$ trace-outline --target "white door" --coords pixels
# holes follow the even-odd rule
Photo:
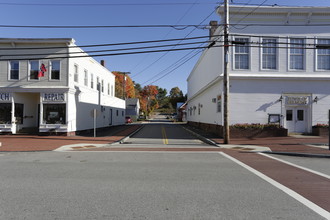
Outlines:
[[[307,132],[307,109],[303,107],[292,107],[286,109],[286,126],[288,130],[288,132],[303,133]]]

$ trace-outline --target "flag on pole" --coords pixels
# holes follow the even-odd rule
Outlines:
[[[47,70],[44,64],[41,64],[40,69],[38,76],[38,78],[43,77],[44,77],[44,74]]]

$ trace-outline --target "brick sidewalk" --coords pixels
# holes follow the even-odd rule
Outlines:
[[[290,153],[303,154],[330,155],[330,151],[327,146],[328,142],[328,137],[312,137],[308,136],[304,137],[303,136],[299,137],[290,136],[288,137],[271,137],[267,138],[245,139],[232,139],[230,144],[245,145],[253,145],[269,147],[272,152],[277,152]],[[223,143],[223,139],[211,139],[218,143]],[[313,147],[307,145],[322,146],[322,147]]]
[[[26,135],[0,135],[0,141],[2,144],[0,148],[0,152],[11,152],[18,151],[22,152],[29,151],[51,151],[56,149],[64,145],[77,144],[83,143],[98,144],[104,144],[113,143],[119,141],[135,131],[141,127],[141,125],[125,125],[124,127],[119,129],[117,127],[118,132],[116,132],[110,136],[97,137],[77,136],[70,137],[66,136],[48,136]],[[112,133],[111,129],[106,132]],[[100,132],[98,133],[102,134],[105,132]]]

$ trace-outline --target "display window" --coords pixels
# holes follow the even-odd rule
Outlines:
[[[66,104],[44,104],[43,107],[43,120],[45,124],[66,124]]]

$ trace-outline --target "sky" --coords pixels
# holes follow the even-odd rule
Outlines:
[[[144,52],[150,50],[171,50],[179,48],[194,48],[203,46],[203,42],[207,41],[208,29],[195,25],[208,25],[211,20],[220,20],[215,11],[216,7],[224,1],[210,0],[56,0],[0,0],[0,38],[73,38],[78,46],[108,44],[120,44],[112,47],[98,47],[97,50],[115,50],[127,48],[152,46],[156,48],[144,48],[137,51]],[[107,68],[111,71],[129,72],[132,80],[144,86],[151,84],[166,88],[168,92],[174,87],[179,87],[185,95],[187,91],[187,78],[198,60],[202,49],[186,50],[118,55],[113,53],[131,53],[132,50],[105,52],[111,56],[100,56],[93,58],[98,61],[105,60]],[[253,5],[257,7],[261,5],[308,6],[330,6],[330,0],[233,0],[229,0],[230,4]],[[50,28],[3,27],[4,25],[17,26],[53,26]],[[54,28],[54,26],[93,26],[93,28]],[[138,44],[123,44],[123,43],[141,42]],[[168,47],[156,47],[154,46],[173,45]],[[152,43],[140,43],[147,41],[157,41]],[[108,26],[98,29],[94,26]],[[175,41],[163,41],[170,39],[179,39]],[[193,43],[180,46],[174,45],[188,43]],[[192,40],[181,40],[188,38],[197,38]],[[127,26],[125,27],[108,27],[110,26]],[[169,27],[176,24],[175,28]]]

